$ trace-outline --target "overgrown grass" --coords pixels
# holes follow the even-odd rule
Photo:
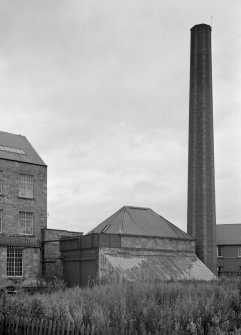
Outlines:
[[[15,296],[8,296],[5,300],[1,297],[0,304],[0,313],[4,312],[8,315],[30,318],[34,317],[46,319],[66,321],[73,321],[78,324],[86,324],[95,325],[97,334],[139,334],[175,334],[241,334],[241,308],[240,281],[236,279],[225,279],[214,282],[189,282],[133,283],[111,284],[82,289],[77,287],[50,293],[29,295],[22,293]]]

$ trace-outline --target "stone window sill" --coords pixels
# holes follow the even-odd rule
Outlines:
[[[20,196],[18,196],[19,199],[30,200],[36,200],[36,198],[32,198]]]
[[[21,276],[9,276],[7,275],[3,278],[10,279],[19,279],[23,277],[23,275]]]
[[[20,234],[16,236],[25,237],[34,237],[34,234],[30,234],[18,233]]]

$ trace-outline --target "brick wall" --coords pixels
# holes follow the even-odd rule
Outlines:
[[[191,30],[191,48],[190,71],[190,94],[189,117],[189,150],[188,173],[188,234],[196,239],[196,251],[197,255],[207,266],[212,271],[216,274],[216,223],[215,200],[214,154],[213,125],[212,77],[211,40],[211,26],[204,24],[194,26]]]
[[[231,275],[235,273],[239,273],[240,275],[241,269],[241,257],[240,257],[238,252],[240,247],[240,245],[222,245],[218,247],[220,247],[222,252],[221,251],[222,256],[217,258],[217,267],[221,267],[220,271],[227,275],[230,273]]]

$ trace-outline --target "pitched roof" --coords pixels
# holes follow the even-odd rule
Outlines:
[[[144,253],[122,250],[124,249],[109,249],[102,254],[109,266],[109,273],[105,273],[106,276],[118,276],[129,281],[162,280],[168,280],[172,279],[179,280],[215,280],[216,278],[214,274],[201,262],[195,254],[174,252],[172,253],[158,251],[154,252],[148,252]]]
[[[216,227],[216,241],[217,245],[241,245],[241,224],[218,224]]]
[[[46,165],[32,146],[28,141],[26,137],[21,135],[17,135],[5,132],[0,131],[0,159],[4,159],[22,162],[34,164],[38,165],[42,165],[46,166]]]
[[[191,237],[164,218],[149,208],[138,207],[128,206],[124,206],[110,217],[104,221],[88,233],[123,234],[153,236],[174,238],[185,239],[191,239]]]

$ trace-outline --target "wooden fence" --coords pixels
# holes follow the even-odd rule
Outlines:
[[[13,318],[0,318],[0,334],[3,335],[95,335],[94,327],[90,327],[89,324],[86,328],[84,325],[80,326],[70,322],[67,323],[63,322],[47,320],[32,319],[31,321],[25,319]]]

